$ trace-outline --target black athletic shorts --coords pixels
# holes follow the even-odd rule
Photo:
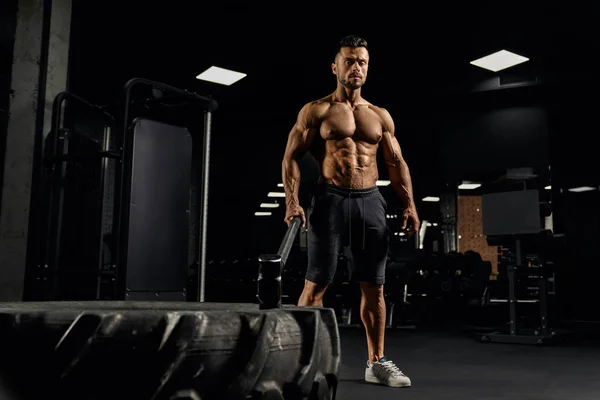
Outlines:
[[[352,256],[350,275],[351,280],[384,285],[389,239],[386,217],[387,205],[377,186],[361,189],[348,189],[328,184],[319,184],[312,200],[312,210],[308,223],[308,264],[306,279],[317,284],[330,284],[333,280],[336,270],[339,255],[344,247],[349,247]]]

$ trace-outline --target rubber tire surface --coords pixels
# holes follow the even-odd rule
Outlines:
[[[152,400],[193,399],[335,399],[340,363],[340,337],[333,309],[306,307],[260,310],[256,304],[97,301],[93,302],[42,302],[0,303],[0,392],[6,400],[38,399],[45,398],[89,400],[104,399]]]

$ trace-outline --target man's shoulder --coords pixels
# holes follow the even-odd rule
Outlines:
[[[312,100],[304,104],[302,108],[302,112],[308,115],[315,117],[321,115],[330,107],[331,103],[331,96],[327,96],[319,99]]]
[[[383,121],[388,122],[392,120],[392,118],[390,112],[384,107],[375,105],[371,103],[369,103],[368,107],[382,119]]]
[[[388,110],[384,107],[373,104],[374,103],[367,102],[367,104],[366,104],[371,110],[380,115],[389,115],[389,114]]]
[[[307,106],[313,108],[329,107],[332,103],[332,96],[331,94],[324,97],[307,102]]]

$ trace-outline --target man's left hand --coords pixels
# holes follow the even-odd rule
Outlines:
[[[405,230],[408,236],[412,236],[418,232],[420,227],[420,223],[417,212],[415,208],[408,208],[403,211],[402,218],[402,230]]]

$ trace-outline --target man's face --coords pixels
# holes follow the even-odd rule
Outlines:
[[[369,55],[367,50],[363,47],[342,47],[333,64],[332,62],[332,72],[336,75],[339,82],[345,87],[349,89],[358,89],[365,83],[368,69]]]

